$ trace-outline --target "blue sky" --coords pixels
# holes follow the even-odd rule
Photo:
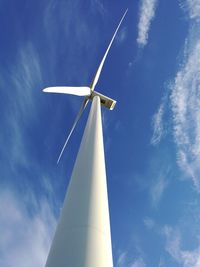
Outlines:
[[[81,102],[81,97],[42,94],[42,89],[47,86],[62,85],[89,85],[114,31],[125,9],[130,8],[107,58],[97,86],[97,90],[117,100],[115,111],[102,110],[111,222],[114,267],[200,267],[200,261],[200,114],[200,0],[158,0],[108,0],[77,0],[11,1],[0,0],[0,7],[0,143],[1,147],[0,156],[0,267],[40,267],[44,266],[72,170],[88,113],[89,106],[85,112],[74,133],[59,165],[56,164],[57,158]]]

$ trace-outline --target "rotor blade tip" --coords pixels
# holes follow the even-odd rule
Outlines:
[[[125,17],[128,11],[128,8],[127,8],[124,13],[123,17]]]
[[[57,160],[57,166],[59,164],[61,157],[63,153],[63,150],[62,150]]]

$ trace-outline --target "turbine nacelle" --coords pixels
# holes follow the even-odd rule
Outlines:
[[[89,99],[93,100],[92,99],[95,97],[93,96],[98,96],[100,97],[100,101],[102,106],[108,108],[109,110],[113,110],[116,104],[116,101],[96,91],[93,91],[90,96]]]

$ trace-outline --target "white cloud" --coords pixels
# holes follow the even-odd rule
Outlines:
[[[103,1],[97,0],[91,0],[90,3],[92,10],[96,12],[98,11],[102,16],[105,16],[106,12],[107,12],[103,3],[101,2]]]
[[[150,194],[151,200],[153,207],[157,208],[159,204],[164,192],[168,185],[168,181],[167,176],[169,172],[169,169],[166,169],[164,172],[162,169],[158,177],[153,182],[153,183],[150,188]]]
[[[165,263],[164,259],[161,257],[159,263],[158,267],[165,267],[166,266]]]
[[[39,56],[35,48],[31,43],[27,43],[27,44],[19,48],[15,59],[13,59],[12,66],[7,70],[2,70],[1,82],[0,86],[5,97],[7,97],[7,104],[3,111],[4,116],[2,120],[2,124],[4,124],[4,128],[8,130],[10,134],[9,139],[7,135],[5,130],[0,133],[2,140],[6,140],[5,141],[2,147],[4,148],[4,159],[13,165],[19,163],[19,162],[23,164],[27,163],[25,142],[28,138],[24,134],[24,128],[31,124],[36,117],[38,118],[38,111],[37,94],[34,94],[42,80],[42,75],[41,73]]]
[[[200,4],[199,0],[185,0],[181,2],[182,7],[188,11],[190,26],[189,34],[186,40],[182,63],[175,77],[174,81],[170,86],[170,96],[172,115],[173,135],[177,150],[177,163],[184,173],[182,176],[185,178],[190,178],[192,181],[195,189],[200,192],[200,60],[199,56],[200,52]],[[157,113],[153,116],[153,135],[151,140],[151,144],[155,145],[159,143],[165,133],[163,119],[165,108],[165,99],[162,101]]]
[[[120,266],[118,267],[124,266],[126,262],[127,252],[124,252],[124,251],[120,253],[117,260],[117,266]]]
[[[153,135],[151,139],[151,144],[153,145],[157,145],[161,140],[164,134],[163,118],[164,112],[164,101],[160,106],[157,112],[153,117],[152,121],[153,131]]]
[[[177,149],[177,162],[184,174],[182,176],[185,178],[190,178],[192,181],[195,189],[200,192],[200,124],[200,60],[199,56],[200,52],[200,7],[200,2],[195,0],[185,0],[181,2],[182,7],[188,11],[189,16],[188,18],[190,23],[189,34],[186,40],[182,63],[180,66],[173,83],[170,87],[171,94],[170,97],[172,114],[173,132],[174,139]],[[162,103],[154,119],[154,134],[151,141],[154,144],[158,143],[163,134],[163,124],[162,120],[163,114]]]
[[[0,241],[0,266],[5,267],[11,267],[15,266],[26,267],[44,267],[49,249],[53,233],[54,233],[56,221],[55,217],[48,203],[45,199],[41,200],[35,211],[31,213],[31,207],[26,205],[27,203],[20,200],[10,191],[0,192],[0,230],[1,234]]]
[[[200,4],[199,0],[183,0],[185,1],[181,1],[183,2],[181,3],[184,9],[186,8],[189,13],[190,20],[191,19],[199,21],[200,19]]]
[[[38,116],[38,101],[39,97],[35,93],[42,81],[39,55],[34,47],[30,42],[21,47],[17,48],[18,52],[13,60],[12,65],[9,69],[2,70],[1,87],[7,89],[2,91],[8,100],[4,109],[1,123],[4,127],[5,131],[1,131],[0,135],[2,142],[1,141],[2,152],[4,156],[2,160],[1,176],[4,180],[7,179],[5,183],[9,188],[9,182],[12,181],[12,187],[20,189],[20,193],[18,197],[10,190],[1,189],[0,194],[0,257],[0,266],[5,267],[11,267],[15,266],[26,267],[44,266],[55,227],[56,219],[49,204],[52,200],[50,195],[48,199],[37,199],[32,191],[26,186],[27,182],[27,177],[31,172],[36,174],[35,178],[39,180],[41,188],[45,187],[44,193],[54,195],[51,191],[50,185],[45,179],[45,170],[41,168],[38,161],[35,161],[31,151],[29,151],[26,145],[30,140],[31,136],[26,134],[26,130]],[[24,170],[19,173],[19,167]],[[34,182],[30,178],[28,183]],[[29,192],[25,195],[24,196],[24,192]],[[9,131],[9,136],[6,135]]]
[[[181,68],[177,73],[173,87],[172,86],[171,100],[173,116],[173,133],[175,142],[177,146],[177,161],[179,165],[186,173],[186,175],[191,177],[193,181],[195,187],[199,192],[200,188],[200,177],[199,179],[200,165],[200,60],[199,56],[200,52],[200,40],[194,46],[190,52],[185,64]]]
[[[155,224],[155,221],[152,219],[148,217],[147,217],[143,220],[145,227],[146,225],[146,228],[150,230],[154,228]]]
[[[145,267],[146,265],[143,259],[141,258],[139,258],[135,260],[130,266],[131,267]]]
[[[125,42],[123,41],[126,39],[127,35],[127,31],[125,27],[123,27],[119,32],[116,37],[116,41],[119,43]]]
[[[199,267],[200,265],[200,243],[199,245],[196,249],[192,250],[185,250],[181,249],[181,236],[179,232],[168,226],[165,226],[163,230],[164,234],[166,238],[166,250],[177,263],[184,267]]]
[[[117,265],[115,266],[120,267],[146,267],[146,265],[141,255],[140,256],[141,250],[139,253],[138,257],[133,258],[133,256],[128,254],[131,254],[126,251],[121,251],[119,255],[117,261]]]
[[[148,39],[148,35],[152,20],[154,19],[156,7],[157,5],[157,0],[142,0],[140,8],[139,20],[138,27],[138,34],[137,41],[139,45],[144,46],[147,44]]]

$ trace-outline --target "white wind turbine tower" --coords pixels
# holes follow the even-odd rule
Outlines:
[[[89,100],[93,101],[79,150],[72,174],[70,182],[57,228],[47,260],[45,267],[112,267],[113,265],[111,241],[109,213],[107,193],[107,189],[105,165],[103,139],[101,113],[101,105],[112,110],[117,102],[95,91],[94,90],[99,78],[105,60],[108,53],[119,28],[128,10],[126,10],[120,21],[100,64],[97,70],[96,74],[90,87],[49,87],[44,89],[43,92],[56,93],[61,93],[77,95],[85,97],[74,123],[60,154],[58,160],[59,161],[70,137]]]

